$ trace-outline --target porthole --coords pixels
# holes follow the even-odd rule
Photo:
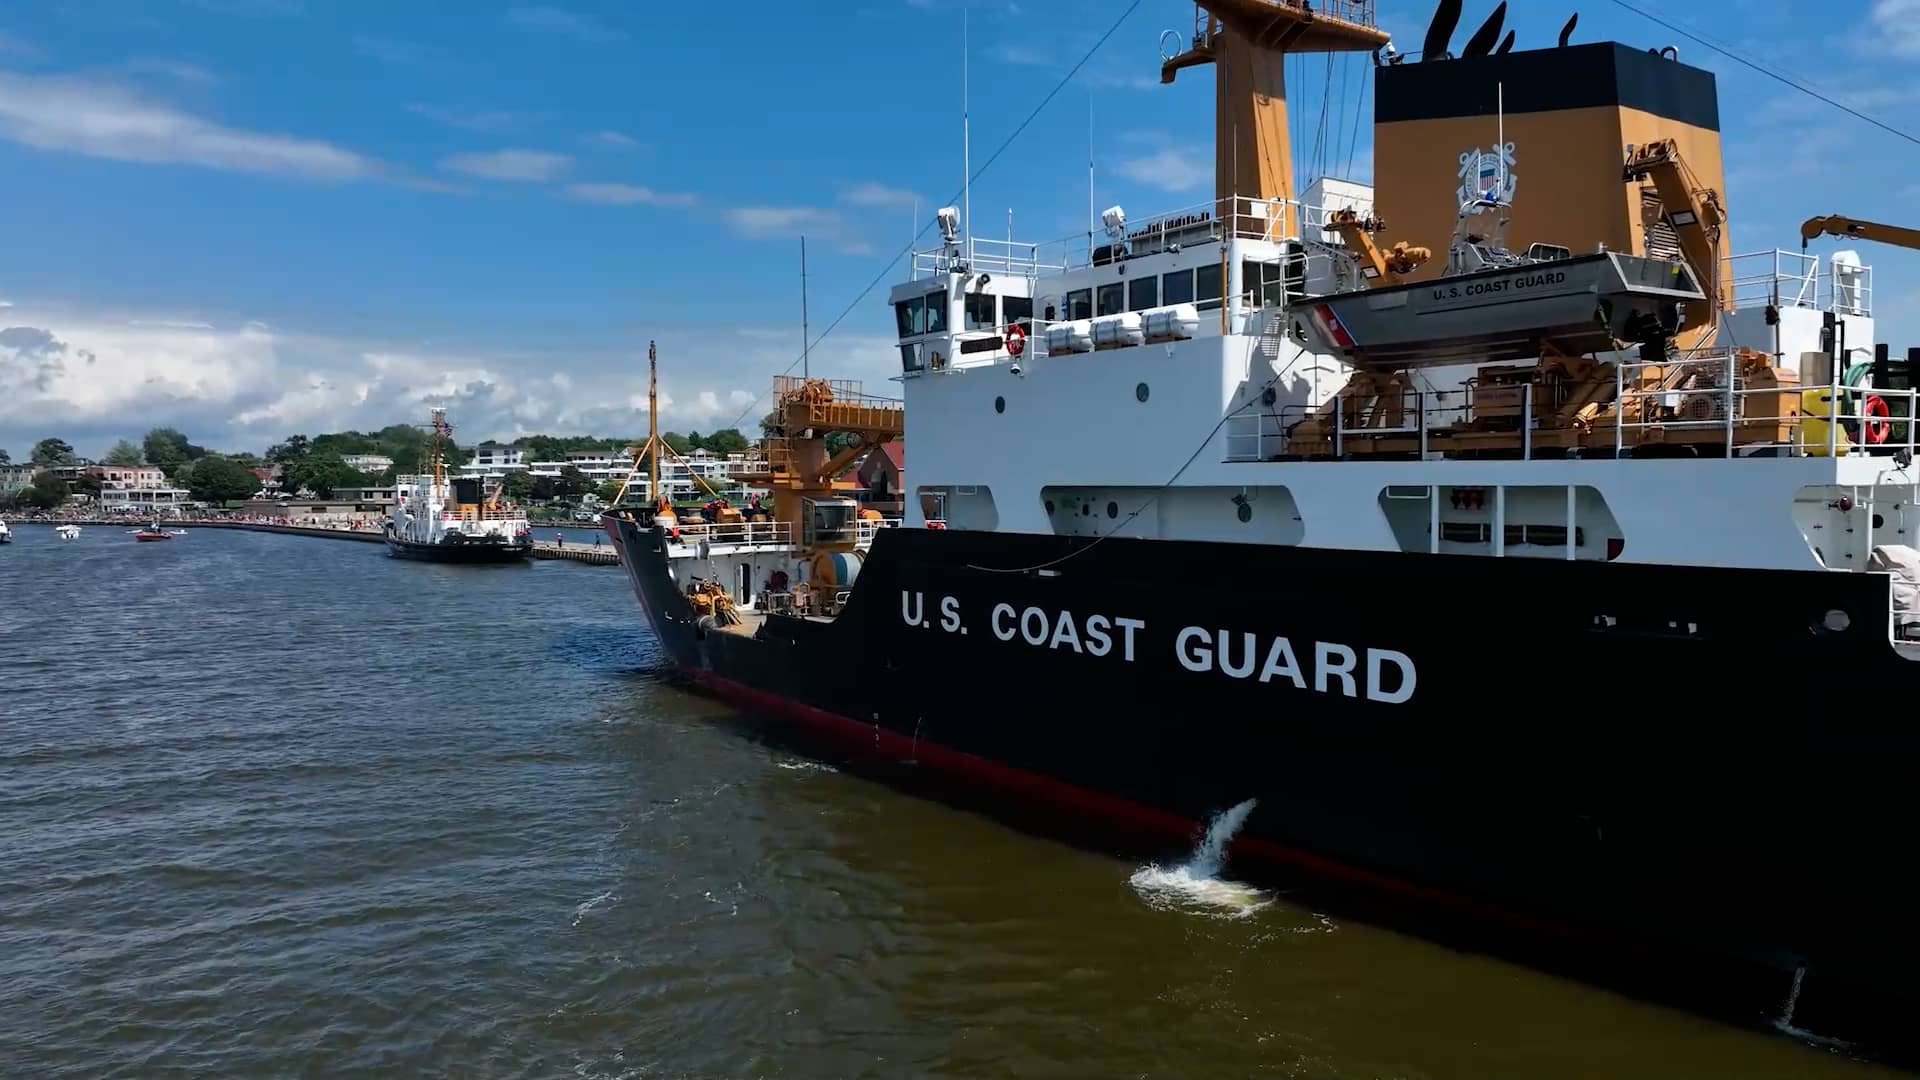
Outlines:
[[[1137,384],[1135,391],[1135,395],[1138,402],[1143,403],[1148,401],[1150,393],[1148,383],[1142,382]]]
[[[1261,401],[1264,406],[1271,407],[1277,402],[1277,391],[1271,385],[1262,391],[1261,397]]]
[[[1237,516],[1240,522],[1245,523],[1250,522],[1253,515],[1252,507],[1250,503],[1242,502],[1237,507]]]
[[[1005,400],[1003,396],[996,396],[994,406],[996,413],[1004,414],[1006,405]]]
[[[1845,632],[1850,626],[1851,622],[1850,616],[1845,612],[1837,609],[1828,611],[1821,620],[1821,627],[1827,631],[1835,633]]]
[[[1876,530],[1882,529],[1885,524],[1883,516],[1877,512],[1872,515],[1872,528]]]
[[[1082,516],[1090,516],[1091,510],[1091,503],[1083,503],[1082,510]]]
[[[1110,501],[1107,505],[1107,516],[1111,519],[1117,518],[1118,510],[1117,502]]]

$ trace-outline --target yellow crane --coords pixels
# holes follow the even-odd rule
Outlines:
[[[1810,241],[1823,235],[1842,237],[1856,237],[1920,251],[1920,230],[1906,228],[1851,218],[1839,215],[1809,218],[1801,227],[1802,245],[1804,251]]]
[[[1732,298],[1721,273],[1723,228],[1727,215],[1719,193],[1700,184],[1687,166],[1674,139],[1655,140],[1635,149],[1626,160],[1623,176],[1627,182],[1651,181],[1665,221],[1672,230],[1684,257],[1714,308],[1730,311]],[[1696,320],[1702,325],[1711,325],[1712,319]]]

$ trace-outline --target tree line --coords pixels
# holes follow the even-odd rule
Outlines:
[[[150,429],[139,443],[119,439],[99,463],[109,465],[159,467],[171,485],[187,489],[197,502],[226,503],[251,498],[263,488],[254,468],[278,467],[282,491],[308,491],[325,500],[341,489],[392,485],[397,475],[424,472],[430,436],[423,428],[397,423],[372,432],[351,431],[290,436],[258,455],[248,452],[217,452],[192,443],[185,434],[169,426]],[[570,451],[600,451],[618,457],[646,441],[595,436],[555,436],[536,434],[515,439],[525,462],[563,460]],[[507,496],[517,501],[571,499],[597,490],[578,468],[566,466],[559,477],[532,477],[523,472],[509,473],[504,482]],[[67,478],[44,470],[13,501],[39,508],[57,507],[73,494],[98,495],[100,481],[89,477]],[[665,432],[661,439],[678,454],[701,450],[724,454],[748,449],[750,443],[738,429],[726,428],[708,434]],[[27,460],[43,470],[79,464],[82,460],[68,441],[53,436],[34,443]],[[442,458],[451,472],[471,462],[473,451],[450,440],[442,444]],[[363,473],[344,460],[358,454],[391,458],[395,465],[375,473]],[[603,484],[597,494],[610,501],[619,484]],[[0,466],[13,463],[9,452],[0,448]],[[480,446],[510,445],[489,439]]]

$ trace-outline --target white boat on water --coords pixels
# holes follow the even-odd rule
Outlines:
[[[63,541],[71,541],[77,539],[82,531],[80,526],[72,524],[63,524],[56,527],[55,532],[58,538]]]
[[[0,544],[11,542],[12,538],[9,526],[4,521],[0,521]]]

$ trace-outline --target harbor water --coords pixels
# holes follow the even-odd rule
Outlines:
[[[620,571],[553,561],[502,567],[447,567],[389,559],[377,546],[205,529],[152,545],[102,526],[64,544],[45,526],[21,526],[0,553],[0,1070],[1,1077],[1141,1077],[1859,1077],[1888,1074],[1837,1045],[1728,1025],[1343,918],[1224,879],[1228,813],[1186,858],[1153,863],[1065,844],[899,792],[756,736],[730,709],[671,684]]]

